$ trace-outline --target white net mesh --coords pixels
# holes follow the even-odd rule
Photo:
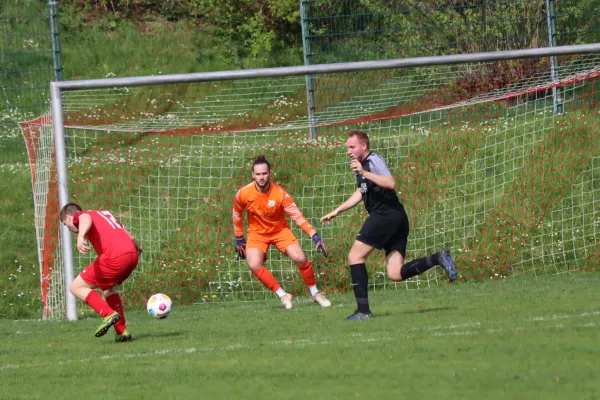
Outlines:
[[[141,305],[152,292],[166,292],[179,303],[254,299],[272,296],[235,256],[231,212],[235,192],[251,180],[250,169],[252,158],[263,153],[274,165],[274,180],[284,186],[330,247],[330,258],[324,259],[313,251],[312,241],[292,224],[292,228],[314,265],[319,286],[330,293],[348,289],[347,252],[366,215],[362,205],[339,216],[333,225],[321,226],[317,220],[345,200],[354,190],[354,177],[349,168],[344,133],[353,128],[369,132],[373,150],[382,155],[398,180],[397,193],[408,211],[411,227],[407,256],[409,260],[449,247],[455,257],[462,279],[501,279],[506,276],[554,274],[598,266],[599,187],[598,115],[600,56],[594,55],[559,57],[554,81],[551,77],[548,58],[498,62],[320,75],[313,76],[318,138],[309,139],[305,77],[283,77],[64,92],[65,127],[71,200],[87,208],[109,210],[139,238],[145,251],[138,269],[124,286],[128,302]],[[370,259],[371,288],[431,286],[445,280],[438,268],[398,285],[385,280],[384,258],[378,254]],[[307,292],[295,264],[272,248],[266,265],[289,293]],[[44,174],[36,185],[36,220],[41,224],[58,211],[42,207],[53,177]],[[46,166],[53,148],[46,127],[39,130]],[[49,237],[58,236],[41,225],[37,234],[42,255]],[[92,260],[76,256],[76,274]],[[52,275],[53,291],[62,290],[62,279]],[[54,258],[53,274],[62,273],[60,258]],[[52,307],[63,307],[62,300],[52,300]],[[29,127],[48,125],[42,119]],[[565,113],[554,113],[557,106]]]

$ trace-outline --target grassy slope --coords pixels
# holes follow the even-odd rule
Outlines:
[[[63,59],[63,80],[120,76],[147,75],[218,70],[236,68],[219,57],[218,45],[212,42],[211,35],[184,22],[174,23],[163,21],[155,21],[138,26],[132,23],[123,23],[111,32],[105,32],[97,28],[75,32],[61,32],[61,52]],[[39,317],[41,304],[40,298],[38,257],[36,247],[31,189],[31,179],[28,165],[23,156],[15,157],[15,147],[11,141],[10,146],[0,146],[0,160],[10,160],[10,164],[0,165],[0,223],[1,231],[0,239],[0,318],[22,318]],[[0,108],[0,120],[25,120],[35,116],[28,111],[21,111],[18,116],[13,109],[4,111]],[[14,137],[22,143],[17,125],[12,124],[7,126],[0,126],[3,135]],[[42,18],[35,23],[46,22]],[[19,151],[25,151],[25,147],[19,147]],[[45,30],[42,25],[39,30]]]
[[[530,218],[522,220],[518,212],[531,212],[536,206],[548,209],[561,206],[552,202],[560,199],[558,190],[567,181],[577,176],[564,176],[559,169],[545,178],[545,189],[531,192],[526,204],[517,204],[516,211],[507,209],[516,205],[510,189],[525,190],[536,183],[536,175],[525,169],[521,171],[519,165],[496,165],[493,153],[485,157],[486,165],[476,165],[476,170],[469,170],[474,164],[461,164],[460,158],[477,150],[477,146],[484,145],[485,127],[471,129],[465,133],[460,130],[450,131],[447,138],[426,142],[415,157],[413,165],[405,167],[408,181],[412,184],[412,198],[407,200],[408,207],[423,212],[423,217],[436,215],[422,205],[433,202],[431,196],[439,196],[440,187],[433,191],[426,191],[427,184],[442,175],[445,189],[465,185],[453,180],[460,179],[467,181],[483,167],[486,173],[494,173],[497,168],[507,168],[506,178],[516,186],[506,189],[504,197],[498,200],[505,207],[498,210],[498,217],[509,216],[514,219],[500,219],[483,227],[489,247],[479,246],[479,253],[468,259],[465,255],[461,260],[464,266],[479,263],[483,254],[497,254],[497,249],[506,250],[518,234],[534,232],[536,221]],[[141,28],[132,24],[126,24],[118,28],[118,34],[92,30],[84,32],[65,34],[62,43],[66,79],[132,75],[143,75],[231,68],[231,66],[214,63],[215,58],[201,56],[205,48],[213,48],[202,33],[194,31],[184,24],[163,24],[156,22]],[[0,204],[4,211],[0,216],[4,233],[0,237],[0,281],[4,283],[1,295],[5,300],[0,307],[0,317],[39,317],[39,276],[36,276],[37,256],[33,226],[33,206],[29,192],[31,186],[26,164],[1,167],[0,172],[5,178],[0,185],[2,192],[11,194],[3,197]],[[595,134],[598,124],[596,116],[586,116],[586,121],[593,131],[583,130],[578,119],[572,118],[564,122],[569,132],[577,134],[563,145],[551,144],[552,140],[564,140],[560,135],[548,139],[545,147],[557,151],[548,158],[543,147],[533,147],[539,158],[548,160],[540,164],[547,174],[558,160],[564,166],[573,165],[580,169],[590,167],[576,162],[579,154],[597,156],[598,148],[585,146],[585,135]],[[469,204],[464,215],[452,216],[453,221],[467,221],[482,210]],[[568,266],[580,254],[565,248],[564,259],[557,260]],[[566,243],[573,247],[575,226],[565,226]],[[506,261],[501,258],[488,260],[481,265],[482,271],[492,269],[496,263]],[[492,237],[498,228],[508,228],[509,236],[505,235],[496,240]],[[585,215],[595,215],[592,201],[580,210]],[[525,147],[514,138],[507,137],[502,145],[508,147],[508,140],[513,140],[517,150]],[[527,254],[526,260],[543,256],[541,245],[535,254]],[[291,180],[283,183],[301,188],[306,182]],[[305,168],[300,157],[293,160],[301,165],[287,166],[294,170]],[[587,190],[593,198],[598,189],[577,187],[573,190]],[[439,163],[436,154],[447,153],[447,149],[454,149]],[[462,210],[448,201],[444,208],[450,210]],[[492,153],[498,144],[491,144],[484,151]],[[524,222],[527,226],[509,227],[516,222]],[[423,238],[428,235],[417,231],[413,236]],[[491,188],[474,188],[479,194]],[[304,178],[313,176],[308,167]],[[595,232],[585,232],[584,240]],[[431,243],[425,243],[420,248],[429,248]],[[435,135],[446,132],[443,127]],[[459,198],[461,193],[449,193]],[[314,205],[302,205],[303,210]],[[576,267],[586,267],[587,261]],[[411,177],[411,169],[418,172]],[[466,202],[478,200],[474,196]],[[456,238],[448,237],[451,244]],[[430,235],[428,241],[437,239]],[[167,43],[178,43],[168,47]],[[344,258],[340,252],[339,261]],[[124,42],[119,36],[127,38]],[[494,208],[484,205],[488,210]],[[475,241],[472,246],[477,249]]]

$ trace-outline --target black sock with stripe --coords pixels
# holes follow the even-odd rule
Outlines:
[[[358,264],[354,264],[350,266],[352,280],[352,284],[357,305],[358,311],[365,314],[370,312],[368,297],[368,275],[365,263]]]

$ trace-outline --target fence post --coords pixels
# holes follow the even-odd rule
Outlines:
[[[315,111],[316,109],[314,92],[313,75],[305,75],[308,112],[309,128],[310,138],[315,140],[317,136]],[[311,0],[300,0],[301,27],[302,33],[303,54],[304,60],[304,65],[311,65],[311,60],[310,47],[308,39],[310,32],[307,17],[307,11],[304,3]]]
[[[60,49],[58,29],[58,8],[59,0],[49,0],[48,4],[49,8],[50,20],[50,28],[52,47],[52,54],[54,74],[55,81],[62,81],[62,67],[60,55]]]
[[[554,11],[554,0],[546,0],[547,17],[547,21],[549,40],[549,47],[557,47],[556,21],[556,17]],[[563,105],[559,90],[555,87],[552,88],[553,104],[553,110],[555,114],[563,114]],[[556,72],[557,64],[557,58],[554,56],[550,58],[550,74],[552,82],[556,82],[557,80]]]

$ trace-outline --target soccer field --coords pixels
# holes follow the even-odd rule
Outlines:
[[[128,313],[128,324],[136,340],[128,343],[114,343],[112,332],[102,338],[94,338],[94,332],[101,319],[94,317],[76,322],[0,321],[0,332],[4,338],[0,353],[0,391],[2,399],[115,398],[134,399],[183,398],[206,399],[386,399],[391,398],[440,399],[591,399],[600,396],[598,335],[600,324],[599,274],[594,273],[576,273],[551,277],[453,284],[425,290],[389,291],[370,293],[376,319],[363,321],[343,321],[355,309],[351,294],[331,297],[334,303],[331,309],[323,309],[300,297],[291,312],[283,309],[277,300],[241,303],[218,303],[175,308],[167,320],[154,320],[142,311]]]

